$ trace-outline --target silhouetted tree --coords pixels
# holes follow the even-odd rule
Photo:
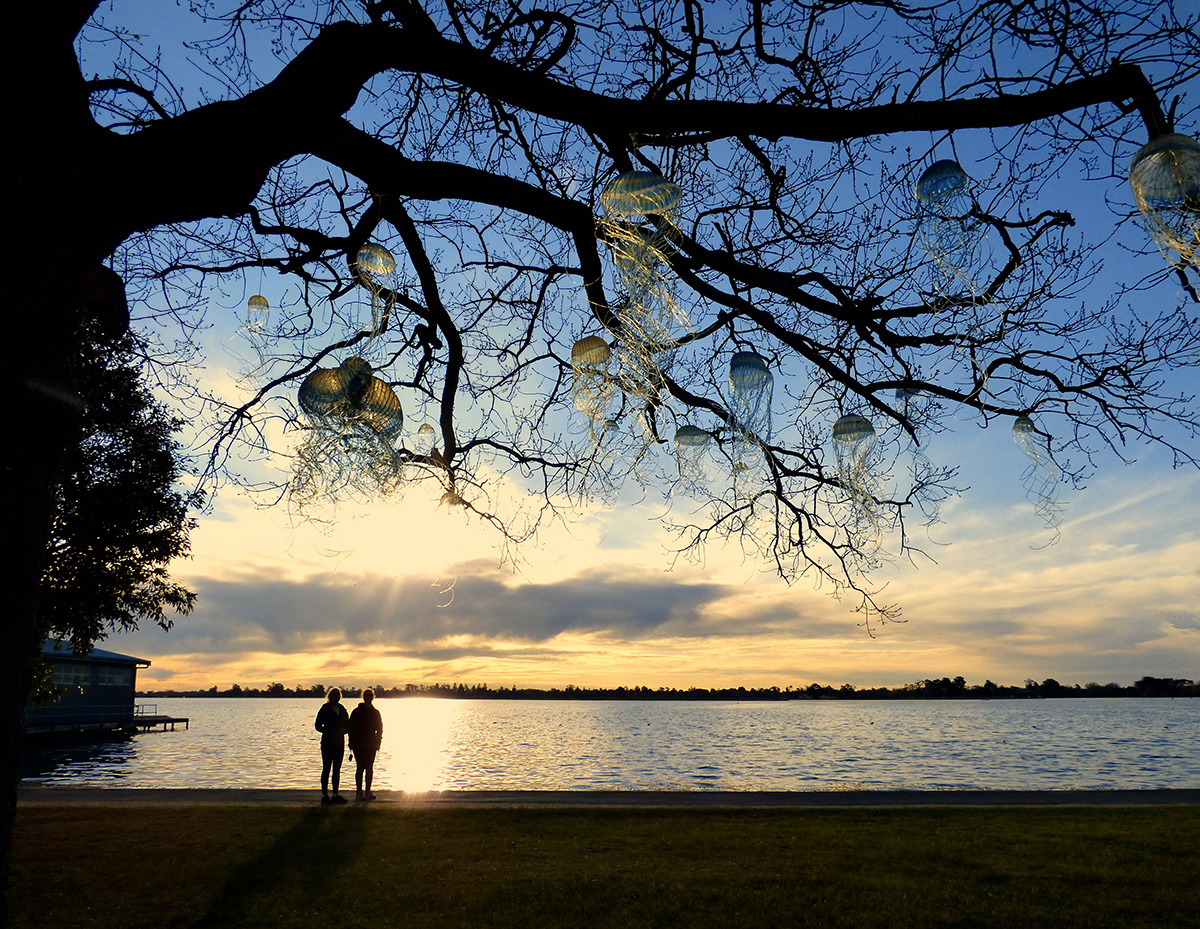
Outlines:
[[[53,486],[54,514],[39,598],[38,634],[70,640],[78,653],[85,653],[109,632],[135,629],[147,619],[165,630],[171,628],[174,613],[188,613],[195,602],[195,593],[171,579],[170,562],[189,553],[189,531],[196,525],[188,513],[201,499],[183,489],[182,452],[174,437],[181,423],[153,398],[136,363],[137,344],[127,332],[113,339],[81,337],[72,365],[81,408],[77,422],[78,438],[69,445]]]
[[[53,10],[14,6],[6,34],[25,92],[10,95],[10,120],[30,141],[16,147],[8,214],[31,256],[26,272],[10,276],[9,430],[25,444],[6,460],[3,507],[14,542],[2,658],[8,778],[4,811],[5,863],[15,802],[17,736],[38,646],[37,596],[53,522],[53,491],[66,451],[78,442],[78,390],[71,370],[97,264],[108,262],[127,283],[138,311],[185,340],[201,324],[210,287],[230,287],[251,269],[293,282],[265,333],[252,398],[209,419],[210,480],[241,446],[263,450],[280,425],[305,428],[294,399],[309,374],[368,353],[380,377],[435,427],[436,450],[402,439],[394,454],[408,482],[426,481],[515,544],[568,511],[608,465],[598,438],[570,436],[572,342],[599,333],[612,351],[616,434],[635,439],[601,492],[625,474],[669,486],[674,432],[692,422],[711,436],[714,477],[704,498],[675,519],[681,554],[697,556],[709,539],[734,538],[788,578],[813,572],[877,620],[896,616],[864,576],[880,559],[882,537],[900,554],[915,554],[910,526],[936,517],[937,502],[955,491],[953,466],[893,468],[894,489],[838,466],[829,427],[846,412],[870,418],[887,466],[916,438],[965,413],[985,423],[1033,416],[1070,479],[1097,449],[1121,450],[1130,438],[1160,442],[1194,465],[1195,406],[1169,375],[1197,362],[1192,261],[1167,265],[1148,243],[1097,278],[1097,259],[1127,243],[1106,230],[1074,228],[1065,178],[1093,178],[1086,197],[1118,202],[1114,227],[1133,214],[1123,164],[1145,140],[1187,125],[1196,104],[1184,94],[1197,75],[1196,13],[1156,0],[951,3],[917,7],[895,0],[843,5],[756,2],[720,9],[681,0],[525,4],[506,0],[388,0],[297,6],[256,1],[188,6],[194,29],[160,54],[123,20],[124,6],[67,0]],[[927,260],[912,244],[914,182],[925,166],[960,149],[974,180],[969,224],[987,231],[996,259],[968,285],[930,287]],[[633,168],[667,177],[684,191],[677,221],[651,211],[636,227],[597,220],[606,183]],[[728,394],[731,356],[751,349],[778,375],[772,434],[749,435]],[[639,338],[637,290],[612,267],[632,247],[677,318],[664,340]],[[367,277],[355,258],[368,239],[389,246],[398,263],[390,285]],[[500,471],[535,495],[523,516],[501,510],[485,478]],[[1150,290],[1144,313],[1123,314],[1131,289]],[[367,303],[370,324],[347,315]]]

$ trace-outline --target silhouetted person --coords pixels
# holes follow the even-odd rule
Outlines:
[[[345,751],[345,736],[351,724],[345,707],[340,704],[341,692],[336,686],[329,691],[326,702],[317,713],[315,727],[321,734],[322,773],[321,777],[322,803],[346,803],[345,799],[339,795],[340,771]],[[332,797],[329,792],[329,781],[332,772]]]
[[[381,714],[373,705],[374,693],[370,688],[362,693],[362,701],[350,715],[349,726],[349,746],[356,763],[356,800],[375,800],[375,796],[371,791],[373,776],[373,764],[382,739],[383,726]]]

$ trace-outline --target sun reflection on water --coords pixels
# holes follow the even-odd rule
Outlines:
[[[455,732],[459,727],[464,705],[462,701],[432,698],[406,698],[402,699],[381,699],[375,703],[383,716],[384,736],[381,750],[375,764],[375,783],[406,792],[422,792],[442,788],[451,755],[451,746]]]

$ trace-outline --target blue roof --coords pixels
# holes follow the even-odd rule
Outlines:
[[[94,647],[87,655],[75,655],[73,646],[70,642],[47,640],[42,646],[42,654],[48,657],[57,657],[74,658],[80,660],[89,660],[136,664],[150,666],[150,660],[122,654]]]

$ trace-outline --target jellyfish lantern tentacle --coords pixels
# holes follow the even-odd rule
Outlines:
[[[582,490],[583,495],[606,505],[614,503],[627,466],[623,460],[622,433],[619,421],[612,417],[590,421],[589,430],[590,451],[585,461]]]
[[[881,539],[881,531],[876,500],[877,482],[872,470],[877,439],[876,433],[868,418],[858,414],[847,414],[835,421],[832,431],[839,481],[847,495],[854,517],[845,527],[848,533],[858,538],[864,546],[879,546]]]
[[[581,338],[574,343],[571,354],[573,379],[572,390],[575,406],[593,422],[605,416],[613,396],[613,386],[608,367],[612,354],[610,347],[601,337],[592,335]]]
[[[711,434],[697,426],[683,425],[676,431],[674,442],[679,478],[679,487],[684,494],[696,498],[705,494],[708,477],[706,457],[711,440]]]
[[[917,217],[913,240],[927,257],[928,286],[934,294],[953,300],[967,300],[967,306],[955,310],[958,315],[966,314],[968,325],[975,328],[987,322],[974,307],[974,300],[983,293],[985,271],[990,259],[985,223],[973,214],[974,199],[970,191],[968,177],[958,162],[949,159],[936,162],[923,172],[916,185]]]
[[[686,331],[691,329],[690,319],[675,298],[675,279],[668,271],[664,248],[677,227],[682,190],[678,185],[651,172],[633,171],[620,174],[606,185],[599,198],[602,214],[601,227],[611,247],[617,277],[628,297],[613,310],[620,326],[613,332],[620,340],[630,388],[635,392],[637,383],[645,383],[647,396],[657,392],[660,378],[656,373],[669,363],[669,354],[676,344],[673,328],[677,325]]]
[[[1013,424],[1013,439],[1029,460],[1021,476],[1021,481],[1029,501],[1034,506],[1035,512],[1046,528],[1052,531],[1052,538],[1038,548],[1054,544],[1060,536],[1063,510],[1057,496],[1062,473],[1051,454],[1049,437],[1038,431],[1032,420],[1027,416],[1018,416]]]
[[[902,414],[912,427],[908,443],[908,450],[911,461],[911,473],[914,484],[918,489],[915,499],[930,523],[938,521],[938,516],[940,500],[931,480],[935,469],[923,446],[928,437],[928,432],[916,418],[918,399],[921,393],[913,387],[900,387],[895,390],[896,403]]]
[[[395,258],[389,250],[376,242],[368,242],[359,248],[355,258],[358,279],[371,295],[371,320],[369,328],[369,337],[374,340],[387,326],[397,284]]]

